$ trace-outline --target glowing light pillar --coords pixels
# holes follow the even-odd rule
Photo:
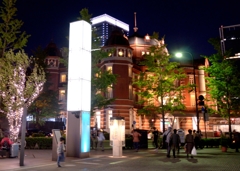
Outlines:
[[[88,22],[84,21],[78,21],[70,23],[69,44],[69,50],[68,73],[67,103],[68,118],[67,121],[67,135],[66,146],[67,156],[72,157],[89,157],[90,145],[90,123],[91,89],[91,32],[91,26]]]
[[[122,157],[122,147],[125,146],[125,121],[123,117],[111,117],[110,120],[110,145],[114,148],[112,149],[113,157]]]

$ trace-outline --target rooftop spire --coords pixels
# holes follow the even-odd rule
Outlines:
[[[136,31],[137,33],[138,28],[137,27],[136,14],[136,12],[134,12],[134,19],[135,27],[133,28],[135,33]]]

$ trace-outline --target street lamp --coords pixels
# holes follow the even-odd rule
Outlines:
[[[189,52],[179,52],[174,55],[178,58],[181,58],[183,55],[183,53],[186,53],[190,55],[192,59],[193,74],[194,78],[194,87],[195,101],[196,112],[197,122],[197,131],[199,131],[199,115],[198,108],[198,104],[197,100],[198,101],[197,97],[196,86],[196,76],[195,72],[194,59],[193,55]]]

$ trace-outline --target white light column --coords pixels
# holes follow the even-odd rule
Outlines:
[[[67,156],[76,157],[89,157],[90,145],[90,120],[91,98],[91,42],[92,38],[91,33],[91,25],[87,22],[82,20],[80,21],[70,23],[69,44],[69,50],[68,73],[67,103],[68,118],[67,121],[67,145],[66,143],[67,151]]]

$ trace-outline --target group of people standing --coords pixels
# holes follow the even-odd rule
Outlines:
[[[163,133],[163,143],[165,143],[167,150],[167,157],[170,158],[170,153],[172,149],[173,155],[173,157],[176,158],[176,150],[179,155],[179,153],[180,147],[184,145],[187,156],[187,158],[189,158],[189,154],[193,159],[192,150],[194,146],[196,149],[200,147],[201,149],[201,142],[200,144],[201,138],[201,133],[194,131],[196,130],[192,131],[191,129],[188,130],[188,134],[185,137],[185,142],[181,141],[180,138],[179,134],[178,134],[176,129],[173,130],[173,132],[171,127],[167,127],[169,128]]]
[[[104,143],[103,143],[105,139],[105,137],[103,133],[103,130],[102,129],[96,130],[98,129],[93,129],[90,134],[91,138],[90,137],[91,141],[91,148],[97,150],[101,147],[101,150],[104,151]]]

